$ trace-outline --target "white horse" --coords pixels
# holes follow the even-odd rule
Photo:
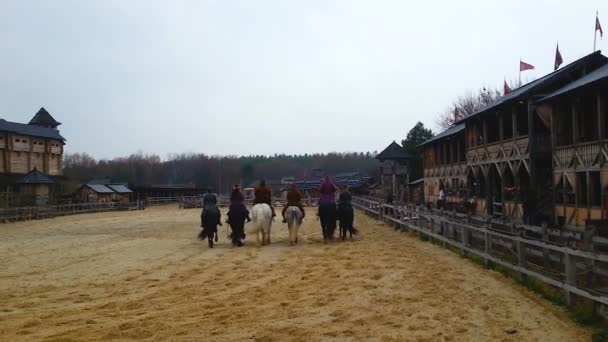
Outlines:
[[[256,239],[259,246],[260,242],[260,232],[262,235],[262,240],[261,245],[269,244],[271,243],[270,234],[272,222],[272,210],[268,204],[263,203],[259,203],[252,207],[252,219],[249,231],[254,234],[256,234]]]
[[[285,217],[288,225],[289,233],[289,237],[290,245],[295,245],[298,241],[298,231],[300,227],[303,214],[300,209],[296,206],[288,206],[285,212]]]

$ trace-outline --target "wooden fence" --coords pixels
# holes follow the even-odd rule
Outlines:
[[[608,306],[608,254],[578,250],[524,237],[495,230],[483,225],[475,225],[413,206],[396,206],[384,204],[370,199],[353,197],[354,206],[383,220],[390,221],[404,229],[414,231],[439,242],[445,247],[450,246],[457,249],[464,255],[470,254],[483,259],[486,264],[495,263],[516,272],[521,279],[528,276],[563,290],[568,304],[572,304],[576,295]]]
[[[99,212],[123,210],[135,210],[143,208],[138,206],[138,202],[111,202],[109,203],[82,203],[44,206],[26,207],[20,207],[0,209],[0,223],[5,223],[9,222],[27,220],[49,218],[59,216]]]

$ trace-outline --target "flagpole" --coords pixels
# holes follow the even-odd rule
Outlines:
[[[594,43],[593,52],[597,51],[596,50],[596,46],[597,30],[597,23],[599,15],[599,11],[596,11],[596,21],[594,23]]]
[[[521,87],[521,61],[522,61],[520,56],[519,72],[519,87]]]

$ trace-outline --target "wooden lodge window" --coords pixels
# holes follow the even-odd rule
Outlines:
[[[565,177],[561,176],[556,186],[556,196],[555,200],[556,204],[563,204],[566,195],[565,192],[564,182],[564,178]]]
[[[516,105],[517,109],[516,111],[517,113],[516,118],[517,136],[524,136],[528,135],[528,114],[524,104],[518,104]]]
[[[572,108],[569,102],[561,102],[561,101],[556,104],[554,118],[555,124],[555,142],[557,146],[569,145],[573,144],[572,111]]]
[[[574,205],[575,203],[575,194],[574,190],[567,176],[561,176],[556,188],[556,194],[557,192],[556,201],[557,204],[561,204]]]
[[[459,152],[458,161],[460,162],[464,162],[466,161],[466,157],[465,144],[464,137],[460,138],[457,141],[459,148]]]
[[[577,181],[576,188],[577,189],[576,194],[578,207],[587,206],[588,203],[587,198],[588,191],[587,186],[587,173],[585,172],[577,172],[576,175],[576,183]]]
[[[590,92],[581,96],[578,115],[579,141],[582,142],[598,141],[598,119],[597,112],[598,114],[597,98],[595,93]]]
[[[589,174],[589,187],[591,206],[600,207],[602,202],[601,197],[601,188],[600,171],[590,171]]]
[[[513,125],[512,116],[507,113],[502,113],[501,117],[503,126],[503,138],[506,139],[511,139],[513,136]]]
[[[499,122],[498,117],[494,114],[489,116],[488,116],[486,120],[486,130],[487,135],[486,137],[487,143],[492,143],[496,142],[500,139],[499,128]]]

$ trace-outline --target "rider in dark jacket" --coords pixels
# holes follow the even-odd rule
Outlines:
[[[259,186],[255,188],[254,193],[254,200],[253,204],[256,205],[254,204],[264,203],[269,205],[273,213],[273,217],[276,216],[274,208],[272,204],[272,193],[270,188],[266,186],[266,184],[265,180],[262,180]]]
[[[283,222],[284,223],[286,222],[285,215],[286,210],[290,206],[297,206],[300,210],[302,214],[302,219],[303,219],[305,215],[305,211],[303,206],[301,202],[302,198],[302,194],[300,192],[297,188],[297,184],[293,183],[290,188],[286,196],[287,202],[283,208],[282,212]]]

